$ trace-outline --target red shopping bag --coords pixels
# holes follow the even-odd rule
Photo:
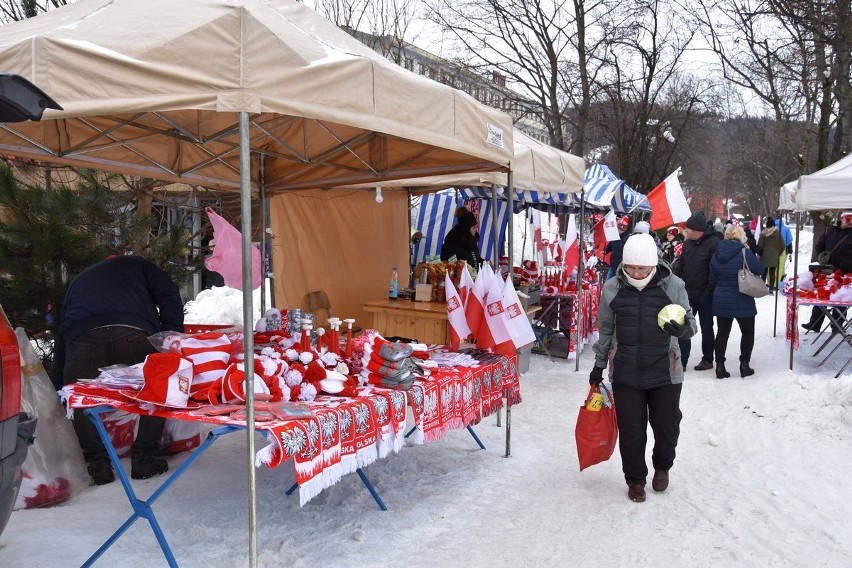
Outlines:
[[[609,459],[614,451],[618,433],[618,428],[615,407],[611,392],[604,386],[598,385],[590,389],[584,404],[580,408],[575,430],[575,436],[580,468],[581,471],[586,468]],[[599,406],[599,410],[589,410],[594,406],[593,397],[599,401],[594,395],[602,396],[601,387],[606,391],[606,403]]]

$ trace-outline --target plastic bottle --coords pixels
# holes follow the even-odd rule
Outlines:
[[[393,267],[391,279],[389,286],[389,299],[396,299],[398,296],[399,287],[398,278],[398,271],[396,267]]]

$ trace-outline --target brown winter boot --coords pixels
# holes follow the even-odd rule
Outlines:
[[[628,498],[632,501],[639,503],[645,502],[646,498],[645,488],[644,484],[628,484]]]
[[[659,470],[655,470],[655,472],[652,481],[652,489],[656,492],[663,492],[667,489],[669,481],[669,476],[668,471]]]

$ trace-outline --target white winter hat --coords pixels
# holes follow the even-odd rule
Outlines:
[[[649,234],[650,230],[650,226],[648,222],[644,221],[640,221],[635,224],[633,232],[635,234],[640,233]]]
[[[653,239],[649,234],[638,233],[630,236],[624,244],[622,261],[624,265],[647,266],[657,266],[658,262],[658,252],[657,247]]]

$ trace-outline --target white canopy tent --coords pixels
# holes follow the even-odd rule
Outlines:
[[[508,115],[480,104],[466,94],[418,76],[394,65],[295,0],[83,0],[33,18],[0,27],[0,70],[25,77],[50,95],[64,110],[46,110],[41,123],[0,124],[0,154],[240,192],[242,208],[243,289],[250,290],[251,196],[292,190],[472,171],[506,170],[512,157],[512,124]],[[253,394],[248,393],[247,464],[249,472],[249,561],[256,564]],[[243,304],[244,328],[253,329],[251,292],[246,291]],[[244,343],[247,357],[254,351],[250,332]]]

